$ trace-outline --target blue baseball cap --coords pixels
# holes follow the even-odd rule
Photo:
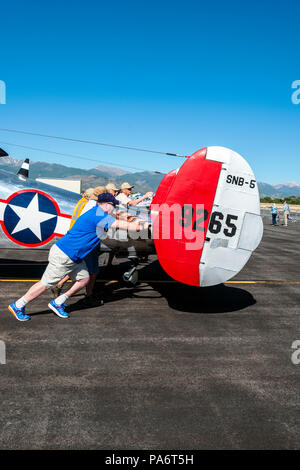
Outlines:
[[[97,202],[100,203],[111,203],[115,206],[119,204],[119,201],[111,194],[106,192],[98,195],[98,199]]]

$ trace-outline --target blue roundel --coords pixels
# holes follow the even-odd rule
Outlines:
[[[52,200],[45,195],[34,191],[28,191],[17,194],[8,202],[4,212],[4,218],[3,216],[4,225],[10,237],[19,242],[28,245],[41,244],[53,234],[55,230],[57,222],[57,210]]]

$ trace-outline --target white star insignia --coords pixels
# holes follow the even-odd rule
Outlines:
[[[15,233],[19,232],[28,228],[40,241],[42,241],[41,230],[41,223],[52,218],[56,217],[56,215],[51,214],[39,211],[38,202],[38,194],[37,192],[30,202],[27,208],[22,207],[11,204],[9,206],[17,215],[20,219],[13,231],[11,235]]]

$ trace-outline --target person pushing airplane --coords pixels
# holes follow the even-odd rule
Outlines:
[[[141,221],[128,222],[123,220],[117,220],[110,215],[119,202],[113,195],[106,192],[98,195],[96,206],[80,216],[74,225],[56,244],[51,247],[49,254],[49,263],[40,281],[36,283],[27,291],[25,295],[8,306],[9,311],[20,321],[25,321],[30,320],[30,316],[25,313],[25,306],[43,293],[49,288],[55,286],[67,273],[75,282],[68,291],[50,302],[48,306],[55,314],[62,318],[68,318],[69,314],[65,310],[65,302],[72,296],[88,284],[90,276],[84,259],[98,244],[103,238],[109,227],[133,231],[138,231],[149,228],[149,223],[141,223]]]
[[[117,197],[120,202],[120,205],[127,208],[129,206],[135,206],[139,203],[143,201],[145,199],[153,196],[153,192],[148,192],[146,193],[142,196],[134,200],[129,198],[129,196],[134,186],[128,183],[129,182],[123,182],[120,188],[120,191]]]

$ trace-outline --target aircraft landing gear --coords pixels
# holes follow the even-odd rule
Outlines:
[[[124,273],[122,277],[124,282],[127,284],[134,286],[137,284],[138,280],[138,276],[137,267],[135,266],[128,271]]]

